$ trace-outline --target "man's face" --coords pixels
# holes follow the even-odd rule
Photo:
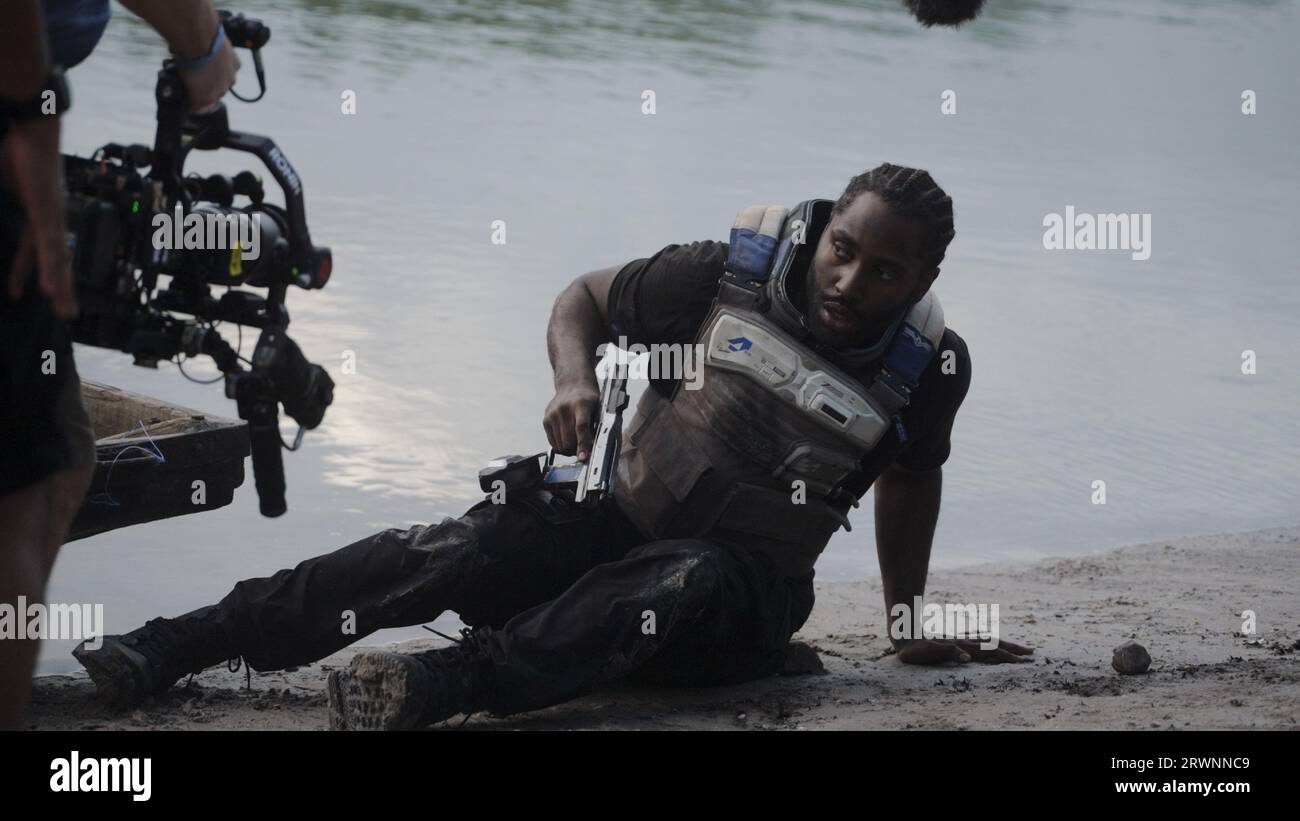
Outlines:
[[[873,192],[864,192],[843,212],[834,216],[820,237],[807,279],[806,290],[809,324],[818,341],[837,347],[860,347],[874,343],[903,308],[921,300],[940,270],[936,268],[924,269],[923,226],[915,219],[901,217]]]

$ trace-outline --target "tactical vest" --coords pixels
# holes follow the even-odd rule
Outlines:
[[[650,539],[699,537],[767,552],[790,576],[806,573],[838,527],[849,527],[847,509],[859,503],[842,485],[897,420],[945,332],[942,311],[932,292],[897,318],[874,347],[857,353],[859,360],[879,363],[868,386],[818,353],[804,313],[793,303],[789,288],[801,288],[819,236],[829,220],[832,200],[808,200],[793,208],[755,206],[742,211],[731,231],[728,260],[714,302],[695,340],[703,352],[698,390],[687,389],[680,380],[670,398],[647,388],[626,428],[614,496],[623,513]]]

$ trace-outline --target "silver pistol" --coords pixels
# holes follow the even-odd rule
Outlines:
[[[595,434],[591,451],[579,477],[575,491],[575,501],[581,502],[589,496],[595,500],[612,493],[621,446],[622,430],[622,414],[628,403],[626,365],[619,363],[610,363],[601,385],[600,411],[595,427]]]

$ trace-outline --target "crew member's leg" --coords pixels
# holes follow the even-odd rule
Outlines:
[[[769,560],[748,552],[724,548],[707,541],[688,539],[652,542],[629,552],[624,559],[594,567],[555,599],[518,614],[500,629],[479,630],[460,646],[410,656],[388,653],[363,653],[345,670],[330,674],[331,726],[350,729],[389,729],[420,726],[460,713],[485,709],[500,715],[536,709],[570,700],[607,681],[638,672],[653,680],[700,684],[747,680],[776,672],[791,634],[801,626],[812,607],[811,577],[794,582],[781,577]]]
[[[60,471],[52,476],[0,497],[0,561],[0,601],[17,608],[21,597],[28,605],[44,602],[47,582],[56,557],[91,480],[93,462]],[[32,638],[0,641],[0,730],[17,728],[26,705],[40,641]]]
[[[35,266],[31,267],[22,297],[12,301],[0,287],[0,602],[16,608],[21,596],[29,603],[43,602],[49,573],[93,475],[94,439],[81,397],[70,337],[66,325],[58,319],[38,286]],[[0,640],[0,729],[17,727],[27,701],[38,648],[38,640]],[[25,220],[13,196],[0,185],[0,281],[6,284]]]

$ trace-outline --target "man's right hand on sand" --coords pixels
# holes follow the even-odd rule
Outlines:
[[[1033,654],[1032,648],[1000,639],[996,648],[984,648],[979,641],[963,639],[914,639],[898,641],[895,646],[899,661],[906,664],[935,665],[950,661],[965,663],[974,660],[984,663],[1021,663],[1031,661],[1023,656]]]
[[[590,382],[580,382],[559,386],[544,414],[543,424],[550,444],[559,454],[572,455],[576,452],[578,461],[586,461],[590,453],[594,434],[594,422],[597,417],[600,401],[600,395],[593,376]]]

